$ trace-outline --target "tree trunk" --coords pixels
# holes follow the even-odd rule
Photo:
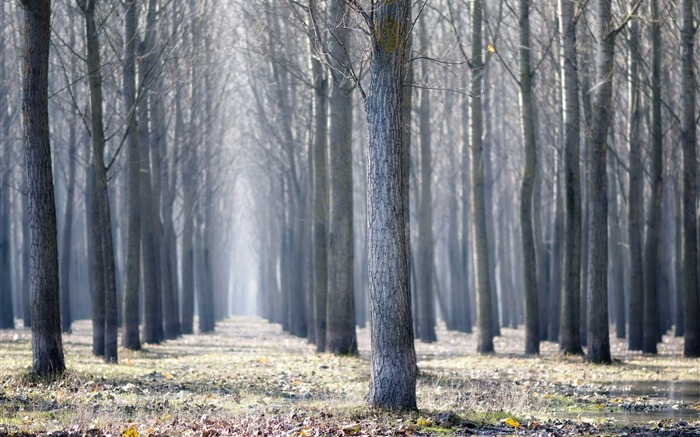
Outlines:
[[[328,282],[327,225],[329,208],[328,173],[328,81],[318,53],[312,53],[312,69],[314,88],[314,106],[313,181],[313,249],[314,299],[315,340],[317,352],[325,352],[326,346],[327,308]]]
[[[482,354],[494,353],[491,291],[491,287],[488,260],[488,241],[486,221],[486,210],[484,184],[483,129],[482,86],[483,79],[482,26],[482,6],[481,1],[473,1],[472,6],[472,52],[473,58],[471,62],[472,69],[470,118],[472,157],[472,217],[474,221],[474,251],[476,259],[477,297],[478,338],[477,343],[477,351]]]
[[[4,149],[0,166],[0,184],[0,240],[0,329],[14,329],[14,317],[12,293],[13,279],[11,273],[12,232],[11,221],[11,206],[10,199],[11,195],[10,180],[12,172],[10,164],[13,146],[8,143],[3,145]],[[0,63],[0,107],[7,108],[6,68],[3,59]],[[4,113],[0,118],[0,135],[4,138],[8,138],[11,120]],[[5,13],[4,6],[0,6],[0,29],[5,29]],[[0,53],[6,46],[2,36],[0,36]]]
[[[72,319],[71,310],[71,289],[70,278],[72,254],[72,230],[74,206],[74,196],[76,180],[77,141],[75,125],[78,123],[76,118],[69,128],[68,161],[69,159],[68,179],[66,187],[66,198],[61,246],[59,268],[60,268],[61,310],[62,332],[67,333],[71,332]]]
[[[368,234],[371,342],[371,369],[369,403],[372,407],[395,409],[416,409],[416,360],[412,325],[409,280],[410,274],[406,238],[406,220],[408,213],[405,191],[404,139],[402,129],[404,125],[402,106],[404,97],[404,81],[406,70],[406,44],[408,40],[410,1],[400,0],[379,4],[374,12],[373,55],[370,68],[370,93],[367,99],[367,116],[369,128],[368,165]]]
[[[594,90],[592,113],[591,153],[589,177],[590,233],[588,256],[588,268],[589,284],[587,316],[588,320],[588,347],[587,360],[594,363],[611,363],[610,353],[607,299],[607,269],[608,259],[607,216],[608,212],[606,166],[607,139],[611,113],[613,63],[615,34],[612,30],[611,0],[597,0],[597,20],[595,31],[598,46],[596,57],[596,86]]]
[[[693,6],[696,0],[683,0],[683,25],[681,33],[682,62],[681,69],[682,110],[681,121],[683,156],[683,286],[684,357],[700,357],[700,306],[698,300],[698,269],[697,200],[697,164],[695,92],[694,65],[694,39],[695,31]]]
[[[330,5],[331,30],[330,49],[334,64],[331,87],[330,114],[330,163],[331,167],[330,190],[330,233],[328,259],[328,303],[326,350],[338,354],[354,354],[357,350],[353,290],[354,242],[353,238],[352,141],[352,85],[348,54],[350,42],[351,23],[347,22],[348,7],[345,1],[333,0]]]
[[[551,284],[550,293],[547,310],[549,314],[548,319],[548,335],[547,337],[549,341],[558,341],[560,329],[561,301],[561,297],[563,285],[563,263],[564,223],[565,217],[562,191],[563,187],[562,180],[564,173],[561,169],[564,160],[557,154],[557,170],[555,174],[556,182],[555,206],[553,230],[552,235],[552,253],[550,265],[551,273]]]
[[[661,25],[659,19],[659,13],[658,0],[651,0],[652,21],[650,22],[651,30],[652,69],[651,82],[652,103],[651,126],[651,194],[644,260],[644,324],[642,349],[644,353],[656,354],[659,328],[658,273],[660,268],[659,253],[661,226],[661,205],[663,190],[662,172],[663,168],[662,143],[661,96]]]
[[[104,346],[104,357],[107,362],[117,362],[117,300],[115,267],[110,210],[106,170],[104,163],[104,147],[105,141],[102,110],[102,79],[98,31],[94,16],[96,0],[77,0],[85,17],[87,53],[87,64],[90,93],[92,153],[95,181],[94,203],[97,208],[97,222],[100,230],[99,243],[101,247],[103,260],[104,290],[104,321],[105,325]]]
[[[629,159],[628,228],[628,236],[630,263],[628,298],[628,315],[629,319],[628,346],[629,350],[641,350],[643,339],[644,271],[642,251],[644,206],[643,193],[644,189],[642,151],[640,132],[641,119],[640,94],[638,68],[640,52],[639,41],[639,25],[637,20],[633,20],[629,25],[628,86],[628,101],[629,123],[628,127]]]
[[[523,142],[525,150],[525,166],[521,181],[520,218],[524,267],[525,305],[525,326],[526,330],[525,347],[525,354],[539,354],[539,324],[536,253],[535,249],[533,219],[533,193],[537,172],[537,158],[534,127],[533,97],[531,80],[530,53],[529,0],[521,0],[519,12],[520,46],[520,104]]]
[[[457,320],[457,330],[467,333],[472,333],[472,318],[471,295],[473,276],[472,260],[473,246],[472,242],[471,197],[472,190],[471,185],[470,134],[470,100],[463,95],[461,106],[462,144],[461,158],[462,212],[462,232],[461,247],[462,272],[459,292],[462,304],[458,312],[459,316]]]
[[[419,128],[420,136],[420,177],[419,232],[417,272],[417,286],[418,306],[420,314],[419,321],[420,340],[425,343],[431,343],[437,340],[435,329],[435,314],[433,290],[433,273],[434,256],[432,218],[432,196],[431,189],[432,167],[431,143],[430,108],[429,92],[428,88],[421,88],[420,93]],[[422,47],[427,47],[426,20],[421,18],[419,33]],[[423,68],[422,75],[426,78],[430,72],[425,59],[421,64]]]
[[[61,331],[59,292],[57,229],[49,134],[48,89],[49,53],[51,29],[51,0],[21,1],[24,9],[24,74],[22,112],[24,124],[25,157],[29,219],[31,308],[33,373],[42,376],[62,374],[65,368]]]
[[[140,60],[139,69],[140,97],[137,103],[139,134],[140,178],[139,182],[140,192],[140,201],[142,217],[141,224],[141,250],[143,290],[143,339],[144,343],[157,344],[163,340],[161,291],[159,287],[160,281],[158,250],[155,239],[156,229],[155,221],[158,215],[154,209],[154,202],[152,182],[152,175],[149,150],[152,144],[150,125],[151,118],[148,94],[153,84],[154,64],[154,52],[156,1],[150,0],[147,6],[146,26],[144,38],[140,45],[138,54]]]
[[[136,63],[138,8],[135,0],[131,0],[126,4],[125,19],[125,35],[123,77],[123,90],[127,121],[126,144],[127,225],[126,274],[123,296],[123,325],[122,344],[126,349],[139,350],[141,346],[139,331],[140,312],[139,297],[140,267],[141,214],[140,201],[140,166],[138,128],[136,121],[137,104],[136,99]]]

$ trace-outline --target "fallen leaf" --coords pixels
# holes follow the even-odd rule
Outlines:
[[[511,417],[510,417],[506,419],[505,418],[504,423],[514,428],[516,428],[520,427],[520,423],[518,421]]]
[[[121,437],[139,437],[139,434],[134,427],[130,427],[121,433]]]

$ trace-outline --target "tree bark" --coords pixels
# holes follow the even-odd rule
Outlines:
[[[127,235],[125,279],[123,297],[123,327],[122,344],[126,349],[139,350],[141,346],[139,330],[140,314],[139,292],[140,272],[141,211],[140,204],[140,166],[138,128],[136,121],[137,104],[136,99],[136,62],[138,9],[136,0],[131,0],[126,4],[125,17],[125,35],[123,77],[123,91],[127,122],[126,140],[127,216]]]
[[[525,327],[526,331],[525,346],[525,354],[539,354],[539,322],[536,255],[534,237],[533,214],[532,210],[533,202],[533,193],[537,172],[537,158],[534,127],[533,97],[531,77],[530,58],[530,47],[529,0],[521,0],[519,9],[520,61],[520,104],[523,142],[525,150],[525,165],[521,182],[520,216],[524,270],[525,304]]]
[[[65,370],[60,317],[57,230],[49,132],[48,92],[49,53],[51,29],[51,0],[21,1],[24,9],[24,71],[22,112],[24,125],[25,157],[29,219],[30,261],[29,271],[31,295],[32,345],[33,373],[42,376],[61,375]]]
[[[486,221],[486,210],[484,184],[483,129],[482,87],[484,70],[482,47],[482,0],[472,1],[471,15],[472,19],[472,53],[471,68],[472,66],[470,124],[472,156],[472,217],[474,221],[474,250],[476,261],[477,309],[478,329],[477,351],[482,354],[494,353],[493,338],[491,288],[488,258],[488,239]]]
[[[460,248],[461,252],[462,268],[461,282],[459,291],[462,303],[458,312],[457,325],[457,330],[467,333],[472,333],[472,312],[471,303],[473,274],[473,251],[469,249],[473,247],[472,236],[471,195],[472,191],[471,182],[472,171],[470,153],[470,99],[463,95],[461,106],[462,144],[461,156],[462,214],[462,235]]]
[[[642,252],[644,205],[643,195],[644,187],[643,175],[642,146],[640,136],[640,128],[642,116],[640,104],[640,92],[638,75],[639,39],[639,24],[637,20],[633,20],[630,24],[629,30],[628,81],[628,106],[629,120],[628,130],[629,152],[628,224],[628,236],[630,263],[628,298],[628,314],[629,318],[628,341],[628,349],[633,350],[641,350],[643,341],[644,269]]]
[[[72,232],[74,205],[74,198],[76,179],[77,142],[75,126],[78,120],[74,120],[69,129],[68,160],[69,160],[68,179],[66,187],[66,198],[60,254],[61,254],[61,259],[59,263],[60,272],[61,306],[61,312],[62,332],[67,333],[71,332],[72,319],[71,310],[71,295],[70,272],[72,257]]]
[[[404,125],[402,106],[404,97],[404,82],[406,70],[406,46],[409,34],[409,16],[410,2],[405,0],[380,3],[373,12],[372,59],[370,69],[370,92],[367,99],[367,116],[369,128],[368,163],[368,245],[371,340],[371,371],[368,403],[373,407],[395,409],[416,409],[416,362],[411,313],[409,256],[406,240],[406,221],[408,213],[405,191],[404,139],[402,129]]]
[[[659,330],[658,272],[660,268],[659,251],[661,228],[661,206],[663,190],[662,172],[663,168],[662,141],[661,96],[661,28],[658,0],[651,0],[652,19],[650,24],[651,30],[652,69],[651,80],[652,105],[651,124],[651,194],[644,260],[644,322],[642,352],[656,354]]]
[[[99,243],[101,247],[103,260],[104,290],[104,321],[105,325],[104,346],[104,357],[107,362],[117,362],[117,300],[115,267],[110,210],[107,181],[106,168],[104,164],[104,147],[105,141],[102,110],[102,79],[98,31],[94,16],[96,0],[77,0],[85,19],[86,33],[88,78],[90,94],[92,153],[95,181],[94,203],[97,209],[97,218],[100,230]]]
[[[328,255],[328,305],[326,347],[327,351],[338,354],[354,354],[357,350],[353,288],[354,246],[353,231],[352,122],[352,79],[350,75],[349,57],[351,24],[347,22],[348,8],[347,3],[341,0],[332,0],[329,10],[331,23],[330,52],[334,66],[332,75],[330,109],[330,200],[330,231]]]
[[[615,34],[612,29],[611,0],[597,0],[597,21],[595,29],[595,35],[597,39],[596,68],[596,85],[593,96],[591,146],[589,181],[590,229],[588,257],[588,268],[589,284],[587,316],[588,320],[588,347],[587,360],[594,363],[611,363],[609,336],[607,293],[608,238],[607,219],[608,212],[606,167],[607,139],[611,112],[613,63]]]
[[[581,314],[582,290],[582,282],[587,272],[582,267],[585,262],[583,258],[583,232],[584,216],[582,206],[582,186],[580,180],[581,171],[580,166],[580,103],[576,36],[577,18],[574,2],[559,0],[561,50],[560,63],[562,82],[562,99],[564,131],[564,183],[565,233],[563,271],[563,287],[561,300],[560,332],[559,336],[560,350],[563,354],[582,355],[581,338],[581,321],[586,319]]]
[[[693,6],[696,0],[683,0],[683,23],[681,33],[681,46],[682,54],[681,75],[682,105],[681,126],[683,154],[683,282],[684,357],[700,357],[700,305],[698,301],[698,244],[697,221],[697,172],[696,117],[694,61],[694,37],[696,30],[694,23],[694,13]]]
[[[433,276],[434,254],[432,220],[432,196],[431,189],[432,167],[431,145],[430,100],[429,90],[425,87],[420,90],[419,126],[420,138],[420,177],[419,232],[417,272],[417,286],[418,306],[420,314],[419,321],[420,340],[425,343],[431,343],[437,341],[435,330],[435,314],[433,288]],[[422,47],[426,48],[428,43],[425,18],[421,18],[419,25],[421,29],[419,33]],[[423,60],[421,64],[423,68],[422,74],[425,78],[429,74],[427,61]]]
[[[328,260],[327,243],[329,207],[328,174],[328,81],[317,53],[312,53],[312,71],[314,87],[314,115],[313,172],[313,253],[315,342],[317,352],[324,352],[326,348],[327,308],[328,284]]]

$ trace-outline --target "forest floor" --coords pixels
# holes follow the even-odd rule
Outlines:
[[[419,411],[410,413],[374,412],[365,406],[369,377],[369,338],[367,329],[358,330],[360,357],[341,357],[316,353],[313,346],[256,317],[236,317],[218,324],[215,334],[191,335],[133,352],[120,349],[120,365],[108,365],[92,355],[90,321],[75,322],[73,333],[63,336],[68,372],[56,382],[46,382],[32,378],[30,330],[0,331],[0,435],[24,436],[39,435],[63,436],[106,435],[131,437],[153,435],[261,435],[309,436],[324,435],[629,435],[700,435],[700,361],[681,359],[682,340],[665,336],[657,357],[627,352],[624,340],[611,339],[615,362],[611,365],[590,365],[580,357],[559,356],[556,343],[543,342],[541,357],[523,357],[523,330],[504,329],[495,342],[497,355],[476,355],[475,335],[438,330],[439,341],[431,344],[416,343],[419,371],[417,392]]]

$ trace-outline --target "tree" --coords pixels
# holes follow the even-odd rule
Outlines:
[[[696,30],[694,23],[694,0],[684,0],[682,4],[683,20],[681,34],[682,63],[681,68],[682,109],[681,122],[681,136],[683,151],[683,197],[682,201],[683,251],[683,276],[684,346],[684,357],[700,357],[700,310],[698,300],[698,269],[697,198],[697,172],[696,119],[694,59],[694,37]]]
[[[11,171],[10,161],[13,147],[9,144],[4,144],[0,165],[0,220],[0,329],[14,329],[14,316],[12,300],[11,249],[11,224],[10,197],[11,193],[9,186]],[[8,92],[6,84],[6,67],[3,59],[0,63],[0,107],[7,107]],[[0,138],[8,138],[10,120],[4,113],[0,118]],[[6,17],[4,4],[0,8],[0,29],[5,29]],[[0,51],[4,51],[6,46],[4,34],[0,34]]]
[[[341,354],[351,354],[357,351],[353,289],[354,244],[353,235],[353,224],[352,131],[352,98],[353,82],[350,72],[351,68],[349,54],[351,25],[348,21],[348,5],[344,0],[331,0],[329,10],[331,23],[330,50],[332,62],[330,110],[330,206],[328,267],[328,303],[326,349],[330,352]]]
[[[431,135],[430,113],[430,93],[427,87],[423,87],[420,91],[419,114],[420,164],[420,191],[418,206],[419,210],[418,217],[419,237],[417,259],[417,288],[418,306],[420,314],[419,323],[420,340],[425,343],[430,343],[437,340],[435,329],[435,314],[433,288],[434,274],[433,270],[434,256],[431,180],[432,176]],[[420,18],[420,43],[424,50],[428,47],[425,15],[423,13]],[[428,77],[429,73],[428,60],[421,61],[423,77]]]
[[[562,72],[562,99],[564,130],[565,235],[563,269],[563,289],[561,297],[561,310],[559,340],[561,353],[583,355],[579,333],[581,270],[581,238],[582,230],[580,174],[579,164],[580,128],[579,97],[576,44],[576,28],[578,17],[574,12],[574,3],[567,0],[559,0],[561,49],[560,64]]]
[[[651,67],[651,144],[651,194],[644,260],[644,322],[642,351],[646,353],[656,354],[659,335],[659,309],[657,275],[660,263],[658,255],[661,230],[661,205],[663,189],[662,171],[663,167],[662,141],[661,98],[661,27],[658,0],[651,0],[652,19],[650,24],[651,30],[651,48],[652,52]]]
[[[633,350],[641,350],[643,340],[644,270],[642,250],[644,205],[643,194],[643,167],[640,131],[642,116],[640,101],[639,66],[640,49],[639,44],[639,24],[637,20],[630,22],[628,41],[629,50],[628,59],[628,131],[629,153],[628,216],[628,236],[630,263],[629,275],[628,304],[629,323],[628,334],[628,349]]]
[[[97,0],[77,0],[78,4],[84,15],[85,21],[87,49],[87,65],[90,94],[92,153],[96,188],[94,196],[100,235],[98,243],[102,248],[104,283],[104,324],[104,359],[109,362],[117,362],[117,299],[115,269],[110,209],[107,182],[107,170],[104,163],[104,150],[105,138],[103,122],[102,97],[102,80],[98,28],[95,19],[95,9]]]
[[[478,334],[477,349],[479,353],[485,354],[494,352],[493,339],[492,300],[488,252],[488,238],[486,222],[486,211],[484,177],[483,132],[483,109],[482,94],[484,65],[482,49],[482,0],[472,1],[471,15],[472,21],[472,58],[470,62],[472,77],[471,83],[470,110],[470,122],[472,165],[472,211],[474,235],[474,251],[476,259],[476,281]]]
[[[123,79],[123,90],[127,124],[126,137],[126,163],[127,206],[127,217],[126,267],[123,297],[123,330],[122,343],[125,348],[138,351],[141,347],[139,332],[140,310],[139,300],[141,220],[139,176],[140,170],[138,127],[136,123],[136,64],[138,8],[135,0],[131,0],[125,4],[125,25]]]
[[[594,363],[611,363],[609,336],[607,293],[608,245],[608,234],[607,218],[608,214],[606,173],[608,130],[610,123],[613,81],[614,47],[617,31],[613,25],[611,10],[611,0],[597,0],[596,5],[597,20],[594,33],[597,39],[596,64],[596,84],[594,88],[592,111],[590,165],[588,178],[589,200],[590,210],[589,214],[588,285],[588,302],[587,309],[588,331],[588,348],[587,359]]]
[[[22,110],[24,125],[25,157],[29,219],[30,258],[29,275],[30,279],[31,305],[33,373],[42,376],[62,374],[65,368],[60,318],[57,228],[49,133],[48,86],[49,53],[51,29],[51,0],[21,0],[24,11],[24,62],[23,101]]]
[[[529,0],[520,0],[519,14],[520,70],[519,78],[520,92],[521,126],[525,151],[525,167],[522,175],[520,205],[520,219],[524,268],[525,304],[525,327],[526,331],[525,348],[525,354],[539,354],[539,327],[537,270],[532,209],[533,205],[533,193],[537,172],[537,156],[535,139],[532,82],[532,74],[530,66],[530,50]]]
[[[368,402],[372,407],[398,409],[416,409],[416,358],[411,314],[409,256],[405,229],[408,212],[408,207],[404,193],[404,147],[402,128],[404,124],[402,106],[404,96],[407,44],[409,40],[410,24],[409,20],[410,0],[396,0],[377,4],[371,20],[367,23],[372,31],[370,77],[370,90],[366,102],[369,137],[367,158],[368,170],[367,220],[370,309],[371,365],[370,388]]]
[[[326,339],[328,280],[327,224],[329,208],[328,173],[328,79],[320,58],[321,54],[316,42],[317,35],[314,31],[311,36],[312,52],[312,78],[314,86],[314,102],[313,183],[313,273],[315,335],[316,350],[323,353],[326,348]],[[315,2],[310,1],[310,7],[311,14],[315,14],[314,9]]]

